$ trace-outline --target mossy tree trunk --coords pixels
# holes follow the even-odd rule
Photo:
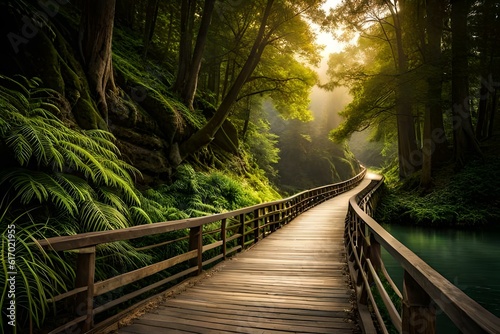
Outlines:
[[[106,95],[107,91],[115,91],[116,87],[114,82],[112,62],[112,41],[116,0],[85,0],[83,5],[80,23],[80,50],[83,64],[92,94],[94,94],[97,102],[97,106],[103,118],[108,122],[108,107],[106,99]]]

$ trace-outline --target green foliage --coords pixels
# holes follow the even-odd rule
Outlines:
[[[426,193],[419,189],[418,174],[402,183],[393,186],[383,198],[377,211],[377,220],[387,223],[412,224],[440,226],[470,226],[490,224],[500,220],[500,207],[498,202],[500,182],[495,178],[491,177],[492,173],[500,168],[500,159],[492,157],[483,162],[477,161],[468,165],[461,171],[455,174],[450,170],[443,170],[436,178],[439,182],[435,186],[432,192]]]
[[[223,173],[219,171],[203,172],[196,172],[192,166],[186,164],[181,166],[177,169],[176,180],[170,185],[163,185],[155,189],[150,189],[144,192],[144,196],[156,202],[162,206],[162,211],[167,219],[181,219],[191,217],[196,217],[233,210],[259,203],[261,199],[256,193],[245,186],[248,182],[233,174]]]
[[[113,63],[118,75],[118,79],[126,92],[134,94],[132,91],[138,91],[139,104],[144,107],[145,111],[151,114],[153,117],[158,118],[158,114],[167,114],[170,118],[170,122],[181,124],[187,122],[196,127],[200,128],[205,120],[202,114],[189,111],[187,107],[173,97],[170,88],[174,79],[173,74],[151,60],[144,60],[137,51],[142,48],[139,37],[135,36],[130,32],[126,32],[118,28],[114,31],[115,37],[113,40]]]
[[[8,165],[0,171],[0,188],[3,193],[0,204],[1,227],[4,232],[8,226],[16,226],[16,260],[17,270],[21,275],[17,277],[16,296],[19,309],[24,309],[33,319],[38,327],[43,322],[48,306],[47,299],[63,291],[73,282],[72,261],[71,254],[58,255],[38,249],[33,241],[62,234],[67,235],[79,233],[128,227],[149,220],[141,205],[140,197],[134,187],[132,175],[137,174],[137,170],[121,160],[112,135],[100,130],[81,131],[68,127],[56,117],[62,112],[54,102],[59,95],[54,91],[42,88],[38,79],[27,80],[21,77],[14,80],[0,75],[0,147]],[[110,274],[100,264],[106,263],[110,267],[126,267],[133,268],[148,260],[147,256],[139,255],[126,242],[103,245],[98,249],[98,262],[97,278],[103,278]],[[3,232],[2,241],[2,258],[7,259],[5,236]],[[5,264],[0,272],[0,279],[5,281],[8,271]],[[6,301],[5,288],[1,298]]]
[[[252,159],[259,168],[263,169],[268,177],[272,177],[277,175],[277,171],[274,166],[279,160],[279,150],[276,146],[278,142],[278,136],[270,132],[270,124],[259,118],[255,125],[251,125],[244,143],[248,151],[252,154]]]

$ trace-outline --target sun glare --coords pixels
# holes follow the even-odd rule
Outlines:
[[[321,53],[323,58],[328,57],[329,54],[343,51],[343,49],[346,43],[342,43],[335,39],[333,35],[329,32],[325,32],[321,30],[319,26],[313,26],[314,29],[317,35],[317,43],[325,46]],[[330,9],[335,7],[341,3],[341,0],[328,0],[322,5],[322,9],[329,13]]]

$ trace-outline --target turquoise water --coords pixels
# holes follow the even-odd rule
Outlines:
[[[407,226],[387,225],[383,227],[442,275],[493,314],[500,318],[500,229],[494,230],[467,230],[437,229]],[[382,258],[389,273],[402,292],[403,271],[387,252],[383,251]],[[438,311],[437,328],[437,333],[460,333],[460,332],[442,312]]]

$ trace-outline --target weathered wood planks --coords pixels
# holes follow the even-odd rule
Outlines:
[[[345,255],[343,238],[348,199],[368,184],[369,180],[361,183],[357,188],[336,197],[305,212],[279,231],[270,235],[251,249],[228,261],[221,270],[214,275],[203,280],[183,293],[168,300],[155,309],[134,320],[132,325],[119,329],[119,334],[140,333],[154,334],[159,333],[351,333],[356,330],[356,324],[350,319],[352,306],[351,293],[347,281]]]

